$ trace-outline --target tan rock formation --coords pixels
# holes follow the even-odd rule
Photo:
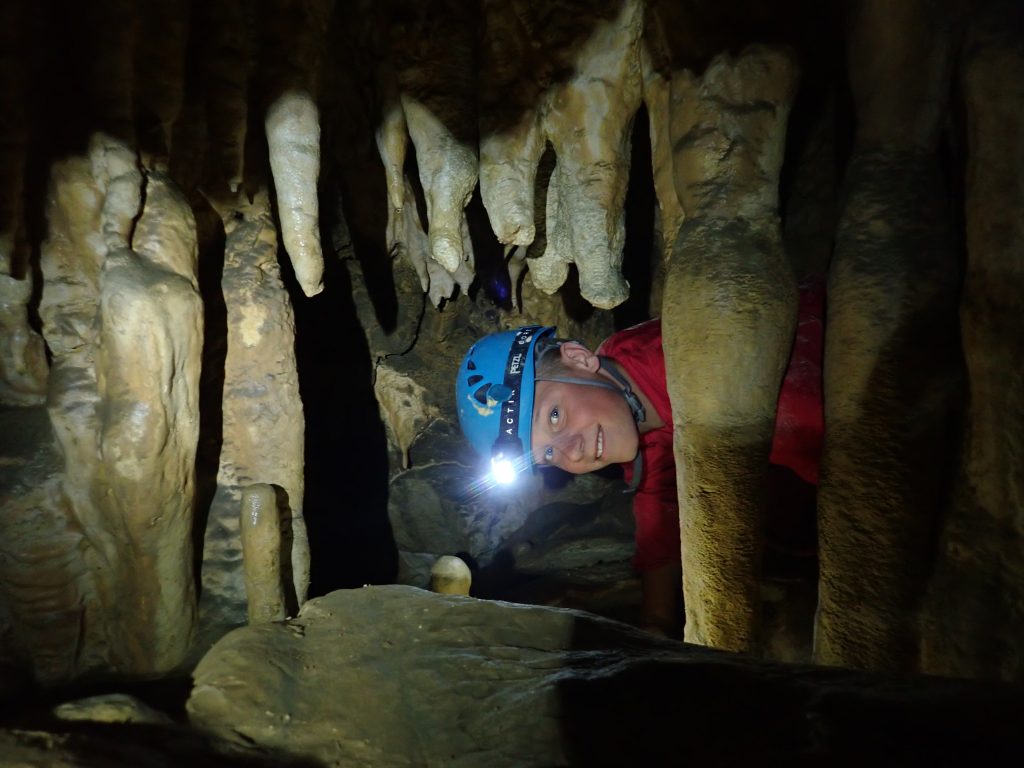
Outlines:
[[[454,556],[446,555],[437,559],[431,569],[431,590],[436,593],[469,596],[472,580],[472,574],[469,568],[461,558]]]
[[[629,168],[628,144],[634,116],[641,102],[640,52],[643,23],[642,3],[634,0],[612,0],[596,5],[592,3],[484,4],[486,35],[481,87],[485,96],[481,119],[481,193],[498,240],[508,245],[527,245],[534,239],[533,200],[537,165],[548,141],[558,158],[547,189],[546,224],[546,250],[530,264],[531,279],[545,292],[555,293],[568,278],[568,264],[577,264],[582,296],[596,307],[612,308],[626,299],[629,288],[620,271],[624,233],[623,205]]]
[[[475,63],[476,35],[474,25],[476,14],[462,3],[447,0],[426,6],[413,0],[394,2],[388,13],[388,40],[399,101],[416,154],[417,164],[425,202],[431,257],[453,275],[464,261],[472,268],[471,254],[463,249],[464,210],[476,185],[478,172],[476,120]]]
[[[382,363],[375,368],[374,394],[380,406],[382,419],[387,428],[389,438],[401,453],[403,468],[409,468],[409,449],[413,442],[430,422],[440,417],[440,411],[427,395],[425,389],[410,376],[400,373]]]
[[[960,71],[967,123],[966,227],[967,268],[960,308],[961,333],[970,391],[962,469],[954,501],[943,530],[936,565],[923,613],[922,666],[927,673],[1022,680],[1024,673],[1019,644],[1024,632],[1024,617],[1019,609],[1024,599],[1024,561],[1021,537],[1024,526],[1024,466],[1019,459],[1024,449],[1024,396],[1021,286],[1024,281],[1024,226],[1020,214],[1024,201],[1020,181],[1024,168],[1024,57],[1018,39],[1024,16],[1018,2],[979,3],[969,26]]]
[[[195,596],[191,539],[196,448],[199,428],[198,389],[202,331],[202,304],[197,290],[195,224],[190,208],[170,181],[154,173],[147,176],[145,208],[135,227],[131,250],[108,251],[100,278],[99,333],[96,358],[97,392],[99,397],[96,472],[90,492],[102,520],[100,528],[114,539],[115,551],[107,578],[100,579],[101,600],[110,611],[108,636],[117,666],[132,672],[149,673],[169,670],[181,662],[191,643],[195,617]]]
[[[785,141],[786,120],[796,87],[796,64],[784,51],[752,47],[735,57],[723,54],[715,58],[700,77],[683,69],[672,72],[672,139],[676,190],[686,216],[668,266],[663,313],[665,359],[674,420],[686,615],[685,637],[689,641],[742,652],[757,649],[763,479],[774,429],[776,401],[789,352],[796,316],[796,284],[782,249],[779,229],[777,188]]]
[[[204,612],[212,608],[236,622],[244,622],[246,599],[245,577],[241,563],[243,546],[238,515],[244,488],[258,482],[283,489],[282,523],[284,530],[282,565],[287,604],[292,611],[304,602],[309,583],[309,548],[303,512],[304,421],[294,349],[295,326],[293,312],[281,279],[277,258],[278,243],[268,194],[260,191],[250,205],[240,199],[221,208],[225,230],[224,267],[220,285],[226,311],[226,350],[223,358],[222,431],[216,492],[205,529],[202,583]]]
[[[281,239],[294,267],[297,280],[306,296],[314,296],[322,291],[323,257],[320,240],[318,182],[320,166],[320,117],[317,100],[327,25],[334,5],[333,0],[305,0],[297,5],[285,0],[274,0],[264,6],[259,22],[262,26],[261,67],[266,96],[266,111],[264,119],[270,163],[277,195],[277,206],[282,225]]]
[[[0,404],[22,406],[44,403],[48,370],[42,338],[28,324],[28,307],[31,298],[33,283],[28,276],[22,279],[0,273],[0,366]]]
[[[253,484],[243,488],[240,521],[240,533],[249,619],[250,624],[281,620],[286,617],[286,604],[282,578],[281,562],[282,546],[281,525],[276,489],[268,484]]]
[[[870,1],[855,4],[847,53],[857,122],[854,151],[845,172],[847,197],[839,225],[829,277],[824,371],[826,435],[818,500],[820,561],[819,603],[815,637],[815,659],[821,663],[881,669],[914,669],[918,653],[917,612],[925,586],[940,508],[948,494],[953,449],[949,430],[958,396],[955,249],[937,149],[949,90],[954,21],[949,3],[906,2],[898,4]]]
[[[655,4],[649,2],[644,5],[644,35],[640,55],[640,62],[643,79],[643,100],[648,112],[652,162],[652,174],[657,203],[655,214],[655,256],[660,258],[653,275],[649,305],[654,315],[660,314],[663,301],[665,273],[680,228],[684,219],[684,213],[676,192],[673,169],[673,149],[671,143],[671,86],[672,58],[667,39],[666,20],[659,15]]]
[[[139,211],[141,173],[128,163],[124,144],[97,137],[91,159],[70,159],[54,168],[48,214],[51,234],[44,245],[42,266],[47,285],[40,311],[54,356],[49,403],[55,431],[65,459],[65,476],[24,510],[24,530],[12,542],[22,563],[45,562],[48,575],[36,574],[36,594],[16,601],[28,632],[22,645],[41,679],[62,679],[99,666],[137,675],[165,671],[180,663],[191,641],[196,609],[191,556],[192,495],[198,425],[198,384],[202,313],[195,280],[196,263],[195,222],[179,191],[163,176],[154,172],[145,179],[145,206],[131,230],[124,222]],[[43,626],[60,628],[34,636]]]

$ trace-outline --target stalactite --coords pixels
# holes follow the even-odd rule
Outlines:
[[[249,104],[249,88],[254,56],[252,5],[231,0],[212,0],[198,7],[191,34],[203,36],[200,51],[200,69],[205,87],[205,113],[208,126],[210,162],[216,181],[225,183],[232,193],[237,193],[243,181]]]
[[[140,14],[133,87],[133,100],[138,127],[140,148],[148,164],[166,170],[172,148],[173,126],[180,114],[184,98],[185,80],[184,74],[186,47],[190,24],[190,3],[186,0],[157,0],[147,3],[145,12]]]
[[[477,181],[478,169],[475,95],[476,49],[475,14],[459,2],[433,3],[429,6],[404,1],[391,3],[388,12],[388,52],[392,58],[399,100],[416,154],[417,166],[426,204],[427,224],[431,257],[453,275],[464,261],[473,264],[463,247],[464,212]]]

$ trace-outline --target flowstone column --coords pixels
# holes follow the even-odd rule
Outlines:
[[[268,192],[261,189],[250,202],[242,196],[218,206],[225,228],[224,264],[220,287],[224,303],[225,345],[223,360],[222,432],[218,455],[217,489],[211,505],[204,538],[202,607],[204,628],[210,621],[245,622],[246,575],[255,565],[247,562],[239,568],[244,549],[238,511],[245,499],[245,488],[260,483],[274,486],[280,495],[279,553],[261,552],[260,559],[278,557],[287,611],[293,614],[304,601],[309,584],[310,554],[303,510],[304,418],[294,349],[295,325],[293,310],[279,272],[277,235]],[[271,542],[269,536],[259,536],[260,541]]]
[[[198,391],[203,310],[197,288],[195,221],[180,191],[158,172],[142,177],[134,153],[124,143],[100,134],[93,139],[88,158],[71,158],[54,166],[47,215],[50,234],[40,250],[45,287],[40,309],[53,357],[47,406],[64,461],[64,472],[32,513],[52,533],[45,538],[30,535],[16,541],[22,561],[46,566],[33,575],[41,589],[21,591],[16,612],[27,620],[23,644],[39,679],[58,680],[98,668],[135,676],[166,672],[181,663],[191,643],[196,615],[191,539],[198,419]]]
[[[960,308],[961,333],[970,391],[959,485],[943,533],[925,607],[922,637],[922,668],[926,673],[1021,680],[1024,676],[1020,645],[1024,632],[1024,507],[1024,376],[1024,221],[1020,215],[1024,207],[1024,55],[1019,32],[1024,24],[1024,7],[1018,2],[999,0],[978,4],[979,13],[968,27],[960,74],[967,121],[966,222],[967,265]]]
[[[796,321],[796,285],[780,242],[777,187],[785,143],[786,120],[796,87],[797,66],[785,52],[755,46],[737,56],[716,56],[700,78],[683,69],[672,73],[671,120],[675,185],[685,216],[669,263],[662,314],[668,387],[674,413],[675,451],[679,494],[687,641],[738,651],[757,650],[762,489],[773,433],[776,404]]]
[[[849,26],[848,61],[858,131],[845,178],[847,192],[829,275],[824,381],[826,435],[818,500],[820,571],[814,654],[817,663],[906,671],[917,666],[917,616],[933,545],[937,511],[948,491],[951,405],[957,393],[956,270],[943,177],[937,151],[949,87],[952,19],[948,2],[864,0],[855,4]]]
[[[185,197],[166,179],[153,172],[148,177],[144,207],[133,234],[130,246],[108,252],[100,278],[99,337],[96,361],[98,399],[98,462],[92,488],[93,507],[101,511],[103,529],[117,541],[115,558],[102,573],[108,635],[117,667],[129,673],[145,674],[170,670],[182,661],[191,644],[197,611],[191,544],[199,418],[198,398],[203,309],[197,283],[195,222]]]

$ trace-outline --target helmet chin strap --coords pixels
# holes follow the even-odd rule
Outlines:
[[[629,383],[622,374],[618,372],[607,357],[598,356],[599,368],[611,376],[619,385],[618,387],[606,382],[566,377],[552,377],[536,378],[535,381],[544,381],[591,386],[612,390],[622,395],[626,401],[637,427],[646,421],[646,411],[638,396],[633,392]],[[633,467],[632,480],[629,487],[625,492],[630,494],[636,490],[642,477],[643,469],[643,462],[642,453],[638,450],[637,454],[633,461]]]

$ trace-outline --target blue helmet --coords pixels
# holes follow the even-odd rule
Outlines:
[[[457,374],[456,389],[457,412],[463,433],[481,456],[490,458],[495,476],[504,481],[511,480],[517,472],[532,466],[531,433],[535,383],[534,353],[539,339],[555,335],[555,327],[526,326],[519,329],[495,333],[485,337],[472,346],[466,355]]]

